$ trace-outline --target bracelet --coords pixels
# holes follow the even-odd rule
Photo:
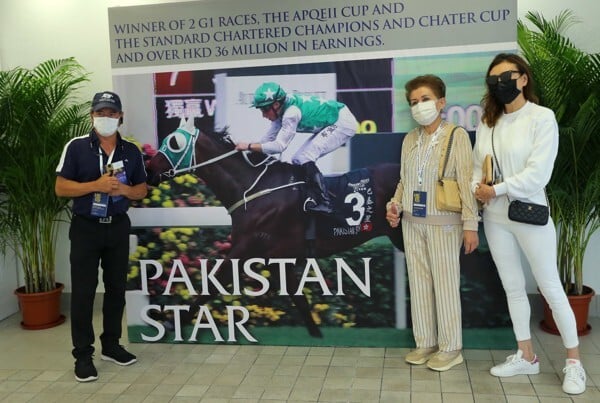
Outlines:
[[[247,149],[248,151],[252,151],[251,147],[252,143],[249,143],[247,147]]]

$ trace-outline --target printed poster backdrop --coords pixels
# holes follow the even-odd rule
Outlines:
[[[360,122],[359,132],[347,145],[320,159],[318,165],[325,174],[334,176],[384,162],[398,163],[402,138],[414,125],[405,99],[404,82],[419,74],[437,73],[448,85],[445,118],[466,128],[473,134],[481,113],[479,102],[483,93],[483,75],[493,55],[516,49],[516,1],[462,1],[445,4],[429,1],[412,2],[280,1],[276,12],[262,2],[204,1],[108,9],[114,88],[122,97],[126,116],[122,132],[138,142],[149,161],[160,147],[183,146],[192,141],[177,131],[183,120],[190,133],[197,129],[202,137],[225,129],[233,141],[258,141],[269,125],[257,109],[249,108],[255,88],[264,81],[278,81],[287,92],[318,96],[346,103]],[[376,198],[390,196],[368,194],[368,179],[348,178],[354,190],[348,204],[335,209],[350,226],[331,225],[319,232],[344,251],[328,256],[304,256],[305,251],[274,255],[259,252],[238,260],[235,248],[247,241],[242,234],[232,235],[232,217],[223,206],[228,196],[206,184],[200,172],[183,172],[151,189],[147,197],[130,211],[134,227],[127,297],[128,334],[131,342],[234,343],[300,345],[412,346],[410,302],[402,253],[385,237],[372,237],[379,229],[370,220]],[[506,302],[491,258],[484,242],[477,253],[461,257],[461,292],[463,300],[464,346],[474,348],[502,347],[502,341],[511,340]],[[276,192],[238,206],[248,215],[277,199]],[[269,217],[283,228],[305,224],[292,215]],[[289,240],[275,230],[263,234],[269,245],[285,246]],[[285,162],[309,136],[299,133],[281,158]],[[244,175],[241,169],[222,179],[222,183]],[[350,248],[353,239],[369,240]],[[394,187],[397,174],[388,175]]]

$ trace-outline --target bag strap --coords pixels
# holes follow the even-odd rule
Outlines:
[[[450,154],[454,136],[455,130],[461,126],[454,126],[450,134],[447,138],[441,155],[444,155],[443,164],[441,160],[438,171],[439,180],[442,180],[445,174],[446,167],[449,159]]]
[[[491,139],[492,147],[492,151],[493,157],[495,161],[495,165],[498,169],[498,171],[503,182],[503,176],[499,163],[498,159],[495,152],[494,139],[494,135],[495,127],[496,126],[492,127]]]
[[[503,182],[504,179],[499,163],[498,159],[495,152],[494,139],[494,135],[495,125],[492,129],[491,137],[492,147],[492,151],[495,162],[498,169],[498,171]],[[550,206],[549,200],[548,198],[545,187],[543,188],[548,209]],[[510,204],[511,200],[508,196],[508,193],[507,192],[506,196]]]

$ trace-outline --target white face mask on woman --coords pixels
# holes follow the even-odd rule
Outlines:
[[[119,118],[102,117],[93,117],[93,124],[95,129],[98,134],[104,137],[108,137],[112,135],[117,131],[119,124]]]
[[[435,121],[439,114],[439,112],[437,109],[435,100],[430,100],[428,101],[420,102],[412,106],[411,107],[411,113],[413,118],[418,124],[422,126],[426,126],[430,124]]]

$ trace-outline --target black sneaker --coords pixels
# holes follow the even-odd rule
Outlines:
[[[102,349],[101,359],[104,360],[113,362],[119,365],[125,366],[133,364],[137,361],[136,356],[132,354],[127,351],[120,345],[110,347]]]
[[[75,377],[77,381],[82,382],[89,382],[94,381],[98,379],[98,374],[96,369],[93,363],[92,357],[84,357],[76,360],[75,365]]]

